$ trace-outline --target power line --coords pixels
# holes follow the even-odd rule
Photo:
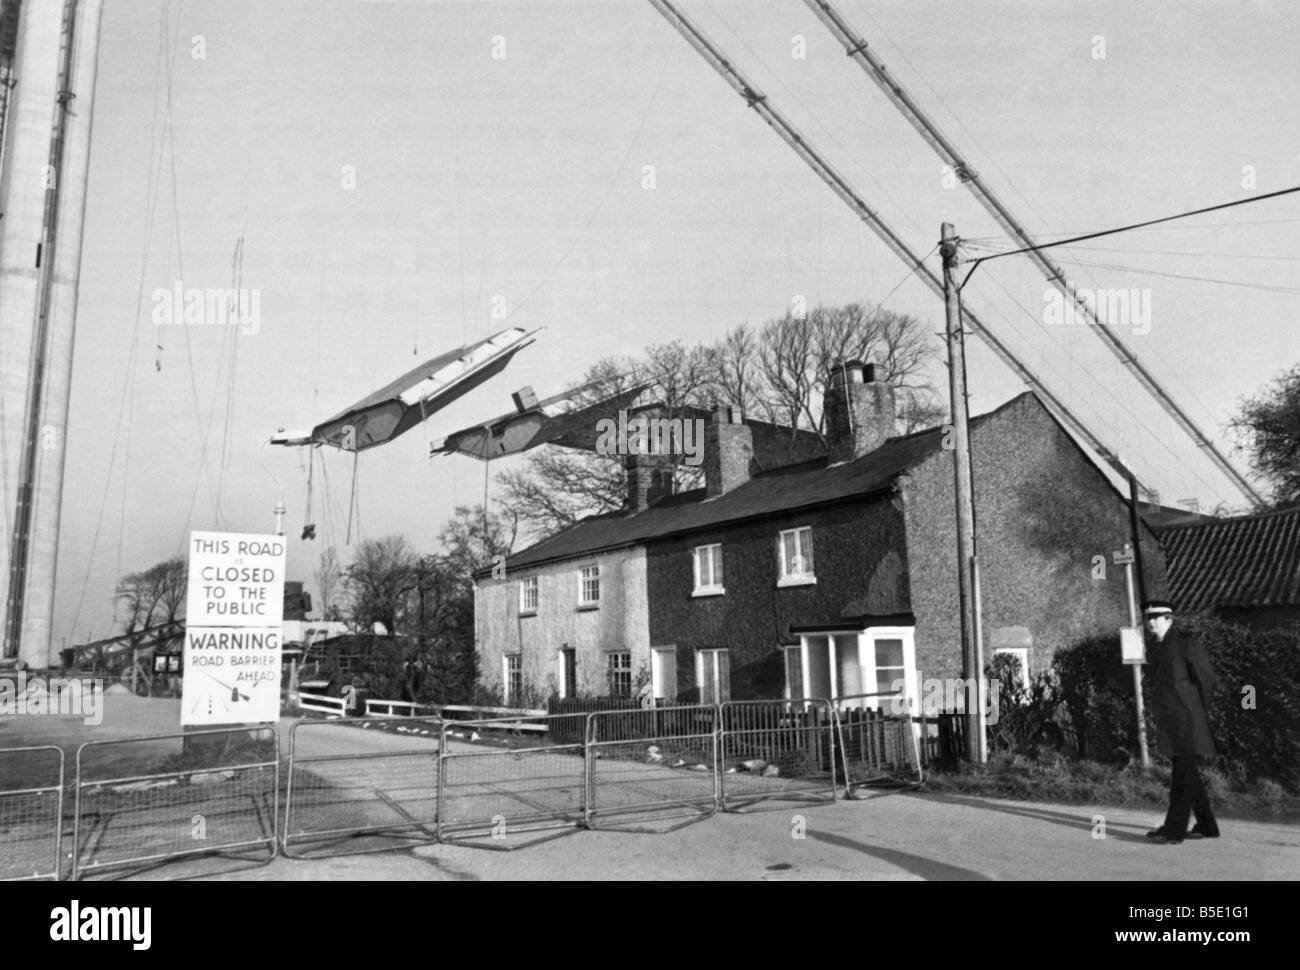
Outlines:
[[[1040,253],[1040,247],[990,188],[872,51],[865,40],[853,30],[828,0],[804,0],[818,18],[843,45],[849,57],[857,63],[928,144],[961,178],[980,202],[1003,226],[1026,244],[1022,252],[1028,251],[1050,282],[1081,306],[1082,313],[1096,320],[1095,315],[1063,277],[1061,269]],[[1263,499],[1251,484],[1218,449],[1213,440],[1198,427],[1181,407],[1165,390],[1134,352],[1104,327],[1095,327],[1093,333],[1142,384],[1144,389],[1178,422],[1180,426],[1254,504],[1261,504]],[[1241,202],[1205,208],[1197,211],[1214,211]],[[1300,190],[1296,188],[1260,197],[1265,198]],[[1137,225],[1151,225],[1160,219]]]
[[[1102,262],[1072,259],[1058,257],[1059,261],[1067,264],[1084,266],[1109,270],[1193,281],[1255,289],[1264,291],[1294,294],[1300,294],[1300,287],[1291,287],[1278,284],[1262,284],[1239,281],[1210,278],[1187,274],[1179,274]]]
[[[1041,251],[1048,248],[1065,246],[1090,239],[1099,238],[1212,212],[1293,194],[1300,191],[1300,185],[1290,188],[1234,201],[1201,208],[1151,220],[1046,243],[1024,247],[979,258],[973,261],[977,264],[1004,256]]]

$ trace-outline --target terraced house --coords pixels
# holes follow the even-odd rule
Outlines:
[[[919,701],[923,679],[960,676],[961,658],[952,459],[943,427],[897,436],[893,389],[857,362],[835,369],[825,400],[826,445],[820,457],[778,467],[756,458],[752,430],[734,408],[718,411],[705,429],[705,487],[672,495],[671,458],[651,454],[628,458],[629,505],[622,511],[589,518],[507,559],[505,577],[476,576],[477,637],[482,680],[511,700],[546,695],[600,694],[678,703],[802,696],[854,698],[845,704],[874,706],[901,681],[909,697]],[[1123,572],[1109,563],[1128,538],[1127,507],[1121,495],[1031,392],[971,421],[986,653],[1016,653],[1026,675],[1045,666],[1056,648],[1128,623]],[[1149,595],[1165,592],[1163,554],[1149,530],[1143,537]]]

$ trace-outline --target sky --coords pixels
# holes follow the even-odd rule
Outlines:
[[[311,581],[321,550],[401,531],[426,551],[454,510],[495,492],[482,463],[462,456],[427,458],[429,442],[511,408],[510,392],[531,384],[541,398],[561,390],[603,355],[639,354],[650,343],[715,341],[739,323],[762,324],[801,298],[809,304],[878,303],[920,319],[940,350],[944,308],[649,5],[641,0],[253,0],[107,0],[103,17],[77,325],[54,640],[74,643],[113,633],[116,578],[182,552],[190,529],[268,533],[283,488],[291,577]],[[1300,8],[1288,2],[838,2],[844,15],[1040,240],[1105,229],[1300,184],[1300,64],[1294,52]],[[1150,320],[1113,329],[1225,452],[1232,410],[1300,359],[1295,330],[1300,195],[1056,251],[1078,287],[1136,289]],[[975,255],[1012,247],[1006,236],[799,0],[683,0],[680,4],[933,267],[941,222],[951,222]],[[1244,506],[1244,500],[1086,328],[1045,325],[1048,285],[1022,256],[981,265],[963,298],[1164,500]],[[391,444],[353,456],[325,453],[307,506],[305,451],[264,445],[276,427],[311,427],[428,357],[510,326],[546,328],[503,374]],[[242,287],[260,292],[258,329],[155,324],[155,290],[231,287],[236,246],[242,237]],[[977,339],[968,346],[973,413],[989,411],[1025,388]],[[305,521],[317,523],[316,541],[297,539]]]

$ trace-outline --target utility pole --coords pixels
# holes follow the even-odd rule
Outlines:
[[[977,574],[973,495],[973,479],[970,454],[969,419],[965,367],[964,339],[958,289],[954,277],[957,260],[957,240],[952,223],[942,223],[940,251],[942,257],[951,409],[950,441],[954,459],[963,672],[963,679],[978,686],[972,690],[968,689],[966,747],[967,759],[974,763],[985,762],[985,742],[984,691],[978,687],[983,681],[983,661],[979,630]]]
[[[1130,624],[1130,628],[1135,631],[1133,638],[1136,648],[1141,649],[1143,631],[1140,625],[1135,587],[1134,569],[1137,558],[1133,544],[1126,544],[1122,552],[1113,553],[1114,563],[1125,566],[1126,585]],[[1132,665],[1135,696],[1135,705],[1137,724],[1137,734],[1141,767],[1144,771],[1149,769],[1150,763],[1145,723],[1141,668],[1144,659],[1125,660]]]
[[[1137,596],[1140,601],[1146,601],[1145,570],[1141,542],[1141,521],[1139,507],[1139,486],[1136,477],[1127,464],[1123,463],[1129,488],[1130,531],[1133,548]]]

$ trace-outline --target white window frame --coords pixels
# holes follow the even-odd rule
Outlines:
[[[504,654],[502,658],[502,693],[504,706],[509,707],[519,702],[520,698],[513,696],[511,689],[511,671],[510,666],[512,660],[518,662],[519,684],[519,693],[522,694],[523,688],[522,653]]]
[[[730,663],[728,665],[728,677],[724,683],[720,675],[719,655],[727,654],[730,661],[729,648],[704,648],[696,650],[696,683],[700,691],[700,704],[720,704],[731,700]],[[708,701],[704,701],[704,685],[707,679],[712,686],[714,697]],[[726,697],[719,697],[725,690]]]
[[[534,615],[538,612],[539,596],[539,579],[536,575],[519,580],[519,587],[520,592],[519,609],[521,617]],[[532,602],[530,606],[528,602],[530,591]]]
[[[859,630],[850,629],[819,631],[800,634],[801,672],[805,694],[812,692],[810,685],[809,639],[826,637],[832,702],[839,697],[839,666],[836,645],[836,637],[856,637],[860,671],[860,683],[871,688],[863,693],[874,693],[877,679],[876,654],[875,642],[879,640],[900,639],[903,646],[903,695],[915,715],[920,712],[915,656],[915,627],[878,626]],[[889,699],[866,697],[842,706],[881,709],[883,699],[888,713],[892,713]],[[785,690],[788,699],[791,691],[787,667]]]
[[[714,543],[695,547],[693,551],[694,587],[692,596],[712,596],[725,594],[725,586],[720,582],[703,583],[702,578],[701,562],[703,558],[701,554],[706,551],[710,551],[708,558],[710,566],[710,580],[716,579],[722,572],[722,543]]]
[[[814,546],[811,525],[780,531],[777,538],[778,586],[812,585],[816,583],[814,571],[787,572],[785,550],[787,536],[793,536],[796,550],[792,558],[801,564],[807,559]],[[803,532],[807,534],[806,547],[802,536]]]
[[[1015,655],[1020,661],[1021,680],[1022,686],[1028,689],[1030,685],[1029,658],[1029,647],[1000,647],[994,648],[994,656],[1005,653]]]
[[[597,563],[580,567],[578,581],[578,604],[580,608],[592,608],[599,605],[601,592],[601,566]],[[595,597],[590,599],[586,598],[586,586],[589,581],[595,581]]]
[[[605,652],[605,679],[608,696],[630,699],[634,697],[632,670],[631,650],[613,650]],[[628,686],[628,693],[613,693],[613,675],[617,673],[621,674],[625,672],[627,676]],[[615,657],[627,657],[626,666],[621,665],[615,666],[614,661]]]

